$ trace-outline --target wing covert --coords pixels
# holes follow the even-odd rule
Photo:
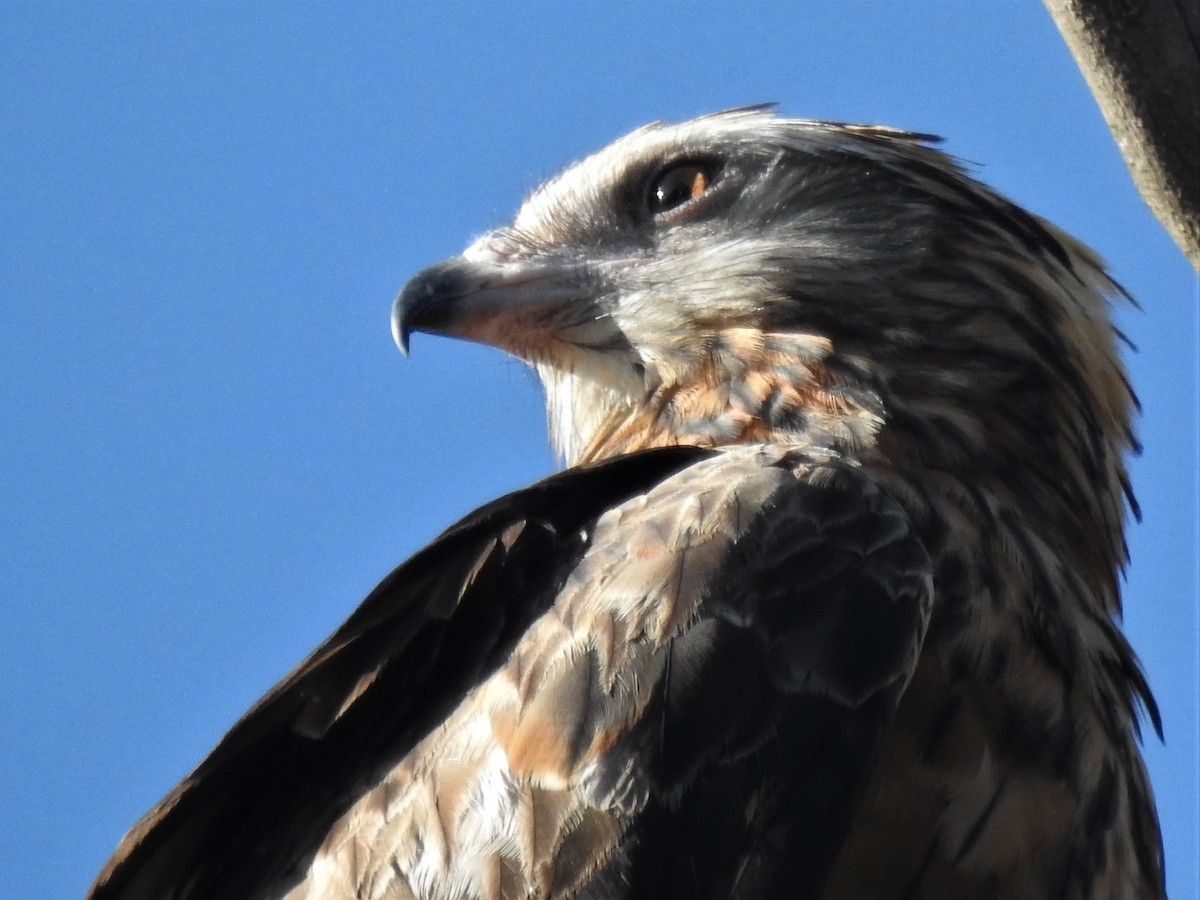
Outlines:
[[[734,531],[721,559],[712,570],[690,623],[670,640],[660,682],[641,722],[623,740],[650,748],[647,774],[657,799],[631,829],[628,881],[630,897],[814,896],[831,867],[878,748],[917,660],[933,600],[929,560],[901,507],[858,468],[836,461],[780,460],[772,476],[788,465],[787,478],[766,489],[738,491],[729,521]],[[718,462],[699,465],[672,480],[679,482]]]
[[[192,773],[130,829],[90,890],[91,900],[269,896],[301,876],[320,839],[353,799],[449,713],[470,688],[504,660],[529,623],[546,608],[569,567],[587,545],[586,528],[605,510],[709,453],[692,448],[672,448],[570,470],[485,505],[455,525],[385,579],[335,633],[253,707]]]
[[[605,513],[545,613],[522,635],[507,660],[341,819],[314,859],[313,874],[287,900],[363,896],[515,900],[526,897],[667,898],[802,896],[824,880],[899,699],[916,663],[932,600],[928,559],[899,505],[853,464],[761,446],[727,449],[690,465]]]

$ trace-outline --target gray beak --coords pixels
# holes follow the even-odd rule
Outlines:
[[[539,332],[556,331],[568,326],[581,315],[594,318],[584,279],[576,268],[566,265],[480,261],[457,256],[431,266],[414,276],[395,299],[392,312],[392,334],[400,350],[407,355],[411,333],[415,331],[464,339],[495,346],[521,356],[522,347],[537,340]]]

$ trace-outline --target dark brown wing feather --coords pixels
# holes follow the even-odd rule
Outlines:
[[[525,629],[553,600],[559,584],[588,543],[584,529],[604,512],[710,452],[674,447],[571,470],[488,504],[444,532],[437,540],[387,577],[334,635],[250,710],[191,774],[129,831],[91,889],[90,900],[169,900],[173,898],[255,898],[274,894],[301,875],[321,838],[358,793],[452,710],[466,692],[501,664]]]
[[[710,588],[697,622],[671,643],[669,663],[651,709],[625,740],[649,744],[656,799],[631,830],[627,889],[607,895],[643,898],[815,897],[832,866],[878,748],[917,661],[932,602],[929,560],[901,507],[858,469],[841,465],[816,468],[758,509]]]
[[[828,876],[902,694],[918,660],[933,598],[929,560],[900,505],[853,463],[765,446],[746,446],[699,459],[600,517],[553,599],[502,664],[399,764],[362,795],[331,830],[292,900],[348,900],[359,897],[493,900],[658,898],[743,900],[816,895]]]

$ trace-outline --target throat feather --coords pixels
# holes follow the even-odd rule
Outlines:
[[[821,363],[813,361],[812,345],[797,353],[796,338],[790,335],[784,353],[784,336],[757,333],[754,345],[719,341],[698,363],[665,375],[662,365],[653,374],[659,383],[639,394],[586,382],[578,376],[547,388],[552,439],[568,464],[587,463],[652,448],[679,445],[714,447],[752,443],[784,443],[836,449],[852,453],[873,445],[883,421],[882,407],[875,393],[838,382]]]

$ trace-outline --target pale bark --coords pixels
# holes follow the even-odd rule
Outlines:
[[[1090,87],[1145,202],[1192,263],[1200,272],[1200,0],[1043,0]]]

